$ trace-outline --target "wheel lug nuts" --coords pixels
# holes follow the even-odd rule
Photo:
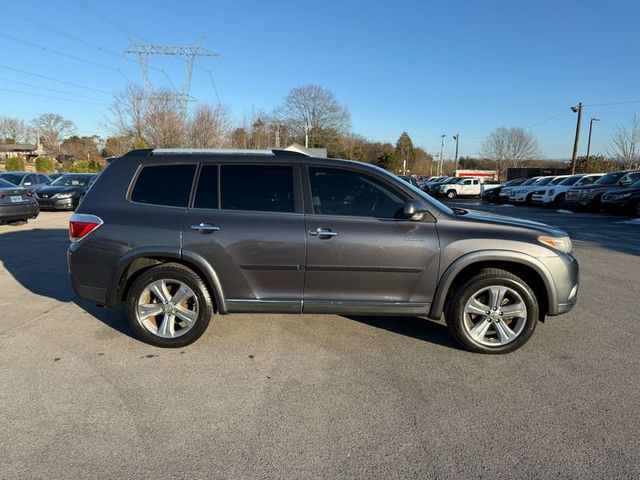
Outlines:
[[[488,315],[491,313],[490,310],[487,310],[486,313]]]

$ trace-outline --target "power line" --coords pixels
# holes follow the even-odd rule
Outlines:
[[[37,48],[48,52],[90,65],[101,68],[113,71],[118,72],[118,69],[113,67],[102,64],[73,55],[53,49],[44,46],[3,33],[0,33],[1,37],[7,38],[13,41],[27,45],[33,48]]]
[[[569,110],[562,110],[562,111],[555,114],[541,121],[539,121],[523,128],[526,130],[544,123],[545,123],[558,117],[564,114],[568,113]]]
[[[40,97],[61,100],[69,102],[74,102],[88,104],[104,106],[110,104],[104,103],[92,102],[88,101],[65,98],[42,94],[35,93],[3,88],[0,88],[0,91],[4,91],[7,92],[20,94]]]
[[[2,68],[13,71],[23,74],[59,83],[64,84],[78,88],[84,89],[108,95],[112,96],[113,92],[108,91],[86,86],[63,80],[57,79],[47,76],[30,72],[12,67],[0,64],[0,68]]]
[[[136,37],[140,39],[146,41],[150,41],[136,33],[134,33],[126,27],[119,23],[111,19],[96,9],[84,2],[80,0],[68,0],[80,7],[88,11],[97,17],[110,24],[120,30],[126,35]]]
[[[0,81],[16,84],[21,86],[25,86],[50,91],[56,93],[61,93],[67,95],[94,100],[94,98],[89,96],[52,88],[38,85],[5,78],[0,78]]]
[[[594,104],[585,104],[582,106],[595,107],[605,106],[622,105],[627,104],[640,103],[640,100],[630,100],[626,101],[623,101],[606,103]]]

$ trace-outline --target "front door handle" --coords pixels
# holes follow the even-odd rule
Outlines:
[[[199,231],[201,233],[210,233],[221,230],[220,229],[220,228],[216,226],[206,223],[202,223],[195,225],[191,225],[191,229],[195,231]]]
[[[329,238],[337,236],[339,234],[336,232],[334,232],[327,228],[321,227],[320,227],[315,230],[313,230],[309,231],[309,235],[316,236],[321,239],[329,239]]]

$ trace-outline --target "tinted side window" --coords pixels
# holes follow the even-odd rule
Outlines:
[[[166,166],[148,166],[143,168],[138,177],[131,196],[131,200],[135,202],[168,206],[187,207],[196,165],[168,165]]]
[[[194,205],[195,208],[218,209],[218,165],[206,165],[202,167],[199,178]]]
[[[404,206],[405,201],[402,195],[374,177],[359,172],[339,169],[310,167],[309,170],[314,210],[314,214],[331,215],[358,216],[382,218],[396,218]]]
[[[223,209],[240,210],[282,212],[294,212],[294,193],[293,170],[291,166],[260,165],[222,165],[221,170],[221,200]]]

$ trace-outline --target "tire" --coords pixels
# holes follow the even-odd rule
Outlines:
[[[636,215],[634,216],[640,217],[640,200],[633,205],[633,206],[631,210],[632,213]]]
[[[136,278],[127,293],[127,312],[129,322],[137,337],[148,344],[166,348],[179,348],[195,342],[205,331],[213,314],[213,306],[210,294],[203,280],[189,268],[177,263],[168,263],[149,269]],[[175,305],[170,302],[176,298],[178,293],[183,299]],[[143,316],[146,312],[150,315]]]
[[[534,332],[539,316],[539,307],[535,294],[526,282],[517,276],[505,270],[489,268],[481,271],[450,294],[445,309],[445,317],[446,323],[453,337],[466,349],[473,352],[489,354],[502,354],[512,352],[525,344]],[[489,307],[491,297],[491,287],[501,292],[506,286],[506,291],[501,304],[497,309]],[[510,306],[515,316],[499,315]],[[486,311],[490,311],[490,316],[486,315]],[[478,304],[473,301],[480,299]],[[469,313],[474,310],[479,313]],[[476,336],[471,334],[475,330]],[[478,306],[483,307],[481,312]]]
[[[454,190],[449,190],[448,192],[447,190],[446,196],[450,199],[456,198],[457,194],[458,193]]]
[[[565,194],[563,193],[558,195],[557,195],[553,201],[553,206],[555,206],[557,208],[561,208],[564,202],[565,196]]]

